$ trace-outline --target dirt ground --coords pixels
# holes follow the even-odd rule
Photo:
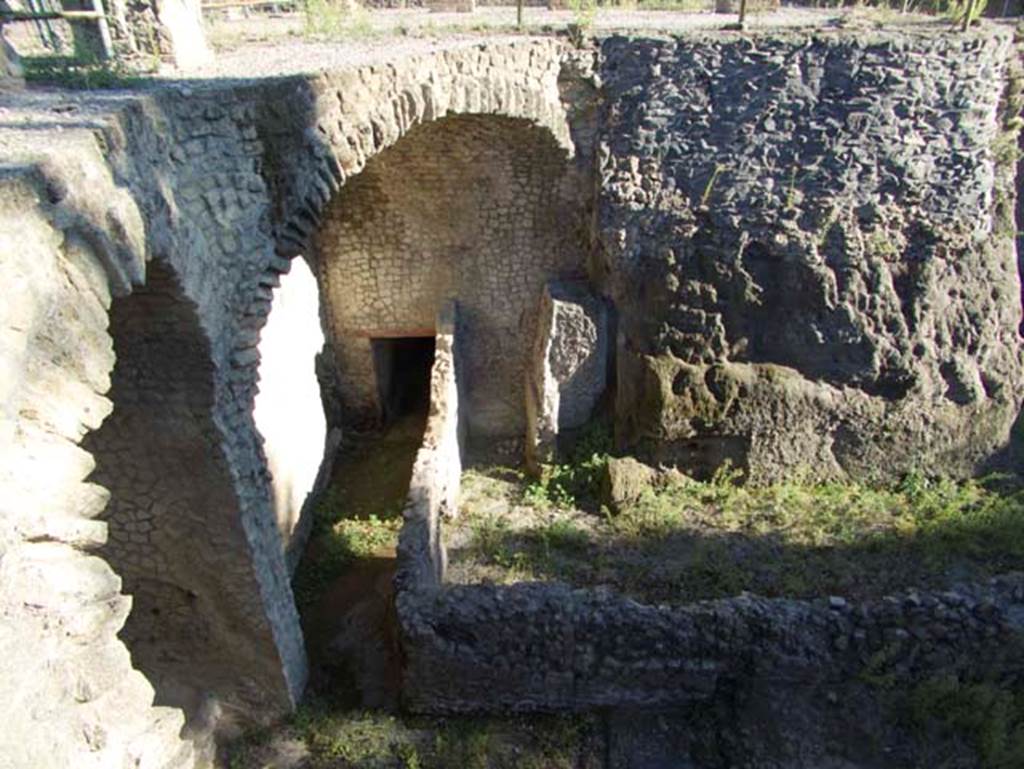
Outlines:
[[[506,38],[518,35],[566,34],[568,27],[581,21],[574,11],[531,7],[525,9],[523,29],[516,27],[516,8],[511,5],[481,7],[471,13],[431,12],[423,8],[360,10],[347,17],[330,35],[310,33],[303,13],[288,11],[275,12],[236,9],[206,12],[207,37],[217,55],[213,63],[184,71],[165,64],[150,75],[159,80],[238,80],[310,73],[384,61],[391,58],[455,46],[478,44],[482,38]],[[614,32],[656,34],[720,29],[736,21],[734,15],[713,13],[710,2],[695,0],[663,10],[647,10],[642,7],[600,8],[595,13],[589,30],[594,34]],[[869,27],[882,24],[938,25],[946,22],[932,17],[867,9],[805,8],[788,7],[772,12],[749,14],[747,29],[830,29],[849,25]],[[22,56],[50,53],[40,45],[40,29],[32,23],[7,24],[4,34]],[[69,39],[65,24],[56,21],[50,26],[62,39]]]
[[[879,488],[855,484],[790,484],[754,489],[724,482],[681,485],[650,494],[625,511],[613,514],[593,496],[574,499],[559,498],[511,468],[485,467],[470,470],[464,475],[459,517],[443,525],[448,557],[447,582],[461,584],[559,580],[577,587],[606,587],[645,603],[670,605],[733,596],[746,591],[769,597],[811,598],[834,594],[856,600],[876,598],[909,588],[942,589],[1024,567],[1024,496],[1019,489],[988,488],[980,484],[920,480],[903,488]]]

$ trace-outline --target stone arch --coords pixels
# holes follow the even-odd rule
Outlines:
[[[275,228],[277,254],[290,258],[310,251],[310,237],[319,225],[326,205],[350,178],[360,173],[372,157],[392,146],[415,126],[455,115],[490,115],[526,120],[546,129],[571,157],[575,150],[570,129],[570,117],[561,96],[559,79],[568,50],[564,44],[554,40],[514,43],[499,47],[479,45],[411,58],[385,66],[374,66],[337,73],[324,73],[310,87],[311,124],[303,132],[302,145],[288,161],[296,163],[296,171],[278,195],[281,214]]]
[[[375,421],[384,411],[384,384],[392,378],[379,346],[384,340],[434,335],[437,312],[449,298],[458,300],[467,422],[471,437],[522,438],[526,424],[524,388],[528,358],[545,283],[555,280],[584,278],[586,271],[585,228],[579,180],[564,148],[549,129],[527,119],[493,115],[457,114],[412,127],[396,142],[372,158],[324,208],[321,225],[312,239],[327,335],[334,359],[335,387],[354,422]]]
[[[194,302],[188,298],[171,266],[160,259],[149,262],[145,283],[128,296],[114,300],[110,312],[110,329],[116,358],[108,396],[114,405],[111,415],[82,441],[97,463],[91,480],[109,490],[110,500],[102,516],[108,527],[108,542],[98,551],[123,580],[124,591],[132,596],[133,608],[121,633],[136,666],[156,689],[156,704],[182,708],[198,734],[208,734],[222,711],[234,711],[239,721],[287,711],[292,705],[273,627],[264,604],[256,557],[239,511],[243,505],[217,417],[217,368]]]

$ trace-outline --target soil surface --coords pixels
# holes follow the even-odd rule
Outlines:
[[[422,438],[426,417],[412,414],[381,432],[350,437],[337,457],[330,484],[315,514],[314,534],[295,578],[305,582],[300,612],[311,666],[310,689],[341,707],[394,709],[400,688],[400,664],[393,601],[393,580],[396,569],[394,543],[386,536],[372,552],[338,553],[337,527],[342,521],[375,519],[386,522],[399,520],[408,490],[414,458]]]

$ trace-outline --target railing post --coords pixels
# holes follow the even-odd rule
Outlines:
[[[69,18],[72,30],[75,55],[85,61],[108,61],[113,58],[113,48],[108,25],[103,10],[102,0],[62,0],[61,7],[67,12],[85,11],[97,14],[95,18],[79,19]]]

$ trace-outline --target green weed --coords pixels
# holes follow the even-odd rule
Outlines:
[[[336,490],[331,487],[314,509],[310,551],[300,563],[293,580],[293,592],[300,608],[308,606],[322,594],[326,586],[343,573],[352,562],[359,558],[369,557],[396,544],[402,521],[398,502],[392,510],[383,510],[380,516],[372,514],[362,518],[349,518]]]
[[[493,749],[492,733],[485,722],[471,719],[447,722],[435,737],[434,761],[440,766],[461,767],[465,769],[488,769],[488,757]]]
[[[966,682],[953,675],[946,675],[921,682],[909,692],[905,700],[906,717],[910,724],[923,732],[931,722],[936,722],[967,740],[978,753],[983,769],[1013,769],[1024,766],[1024,691],[1012,691],[987,681]]]
[[[575,439],[566,461],[542,466],[540,476],[527,486],[523,493],[523,503],[540,508],[568,508],[593,505],[596,499],[600,474],[608,460],[612,445],[611,434],[607,424],[595,422],[582,429]]]
[[[583,582],[612,583],[644,600],[658,602],[723,597],[747,590],[768,596],[881,595],[910,586],[942,588],[952,579],[976,579],[1024,567],[1024,491],[1000,477],[962,481],[910,473],[898,484],[819,482],[805,476],[762,487],[740,484],[741,473],[725,466],[706,482],[676,479],[653,485],[616,515],[598,512],[595,469],[608,459],[599,452],[574,463],[545,467],[542,478],[520,489],[518,503],[534,507],[533,522],[513,529],[501,513],[467,517],[463,525],[472,526],[472,558],[508,570],[507,579],[552,578]],[[509,483],[504,493],[514,495],[516,486]]]
[[[370,14],[367,10],[356,4],[349,4],[343,0],[306,0],[303,7],[304,15],[304,33],[307,37],[320,38],[360,38],[372,35],[374,31]]]
[[[149,62],[148,67],[132,67],[120,59],[106,62],[83,62],[75,57],[59,56],[27,56],[22,59],[26,81],[76,90],[121,89],[133,88],[151,81],[150,75],[158,65],[159,61]]]

